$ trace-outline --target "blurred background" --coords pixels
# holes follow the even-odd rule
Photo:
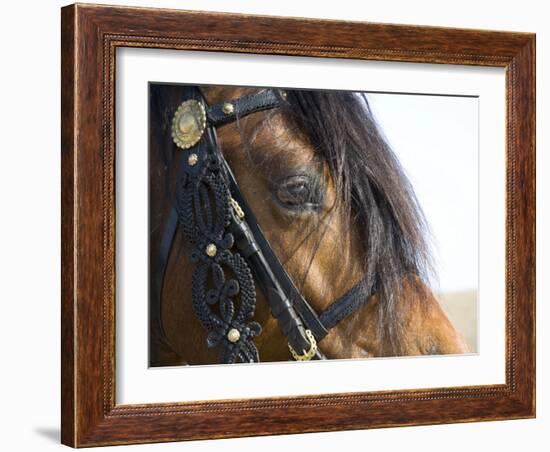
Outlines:
[[[478,152],[478,97],[390,93],[367,93],[369,104],[382,130],[400,161],[411,182],[431,229],[431,241],[435,271],[432,287],[453,323],[461,331],[473,352],[478,351]]]

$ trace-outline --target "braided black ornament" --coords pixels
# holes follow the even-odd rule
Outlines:
[[[261,333],[261,326],[256,322],[249,320],[253,317],[256,304],[256,291],[250,268],[242,256],[237,252],[231,252],[234,240],[228,229],[233,217],[228,185],[222,166],[221,157],[203,137],[200,143],[189,151],[196,153],[198,160],[194,165],[185,165],[176,186],[176,208],[181,226],[187,239],[193,246],[190,258],[196,265],[192,279],[192,297],[194,310],[200,322],[208,332],[207,343],[208,347],[221,347],[220,363],[251,362],[259,362],[259,353],[252,339]]]

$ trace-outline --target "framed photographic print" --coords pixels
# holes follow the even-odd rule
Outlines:
[[[76,447],[534,417],[535,413],[535,77],[535,38],[532,34],[73,4],[62,9],[62,443]]]

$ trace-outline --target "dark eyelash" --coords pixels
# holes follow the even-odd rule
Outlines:
[[[273,184],[272,189],[276,200],[285,210],[293,212],[318,211],[323,205],[325,189],[321,181],[319,175],[315,174],[298,173],[280,179]],[[307,198],[300,202],[297,199],[297,203],[287,202],[281,199],[281,194],[288,194],[281,190],[286,190],[285,184],[286,182],[290,187],[295,180],[297,186],[302,185],[306,187],[307,193],[304,194]],[[293,195],[290,193],[289,198]]]

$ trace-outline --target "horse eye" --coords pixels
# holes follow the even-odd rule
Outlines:
[[[317,181],[306,175],[299,175],[286,178],[282,180],[277,184],[276,191],[276,195],[279,202],[285,207],[290,209],[307,208],[318,208],[322,202],[322,192]]]

